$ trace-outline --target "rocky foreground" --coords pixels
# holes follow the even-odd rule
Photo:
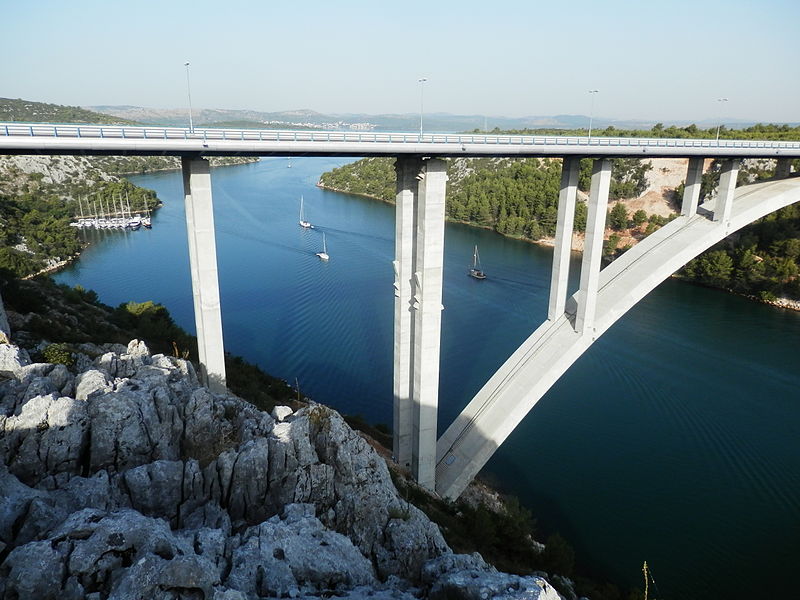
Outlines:
[[[520,598],[556,600],[561,597],[545,579],[499,573],[478,555],[453,555],[435,524],[397,494],[384,459],[332,409],[313,404],[296,412],[279,406],[269,415],[233,395],[216,395],[200,384],[190,362],[162,355],[151,355],[144,343],[134,339],[127,347],[83,345],[74,365],[31,363],[26,351],[10,342],[6,324],[6,342],[0,348],[0,599],[132,599],[147,598],[237,600],[271,597],[422,598]]]

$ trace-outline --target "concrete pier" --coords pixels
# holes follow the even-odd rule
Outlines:
[[[740,160],[738,159],[723,160],[718,189],[718,194],[713,214],[713,221],[717,222],[721,221],[727,223],[730,219],[732,212],[734,193],[736,185]]]
[[[417,158],[398,158],[396,162],[396,204],[394,282],[395,293],[394,314],[394,350],[393,453],[395,461],[402,466],[410,468],[412,457],[412,442],[413,412],[411,396],[411,385],[413,358],[411,347],[412,311],[411,304],[412,292],[414,235],[414,211],[418,196],[419,176],[423,168],[423,162]]]
[[[781,158],[777,160],[775,176],[777,178],[784,178],[788,177],[791,173],[792,159],[788,158]]]
[[[182,166],[189,253],[201,379],[212,391],[221,392],[226,390],[226,378],[217,265],[213,210],[209,162],[202,158],[181,157]]]
[[[594,161],[591,183],[584,249],[581,267],[580,286],[577,295],[577,310],[575,322],[575,330],[581,334],[590,333],[594,326],[602,254],[610,184],[612,163],[610,159],[599,159]]]
[[[436,450],[441,324],[445,199],[447,163],[436,158],[422,161],[422,169],[418,173],[417,198],[414,206],[412,304],[411,341],[412,363],[411,381],[412,419],[412,474],[419,484],[429,490],[435,490],[435,466]]]
[[[682,202],[682,207],[681,214],[685,216],[691,216],[696,215],[699,201],[704,163],[704,158],[700,157],[691,157],[689,161]]]
[[[558,205],[557,222],[554,249],[548,312],[548,320],[554,320],[562,315],[565,310],[569,272],[569,263],[571,251],[580,159],[572,157],[564,157],[562,165],[561,184]]]

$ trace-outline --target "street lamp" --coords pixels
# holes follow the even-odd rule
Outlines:
[[[718,145],[721,125],[721,121],[718,125],[716,133],[716,142]],[[719,98],[718,97],[717,102],[721,103],[728,102],[728,98]],[[720,120],[722,119],[722,107],[721,105],[719,112]]]
[[[190,133],[193,133],[192,109],[191,96],[189,74],[189,67],[190,63],[188,61],[184,63],[186,68],[187,91],[189,104],[189,123]]]
[[[588,92],[591,98],[590,111],[590,115],[588,135],[589,141],[591,137],[592,127],[593,114],[594,104],[594,99],[595,95],[599,90],[595,89],[593,90],[589,90]]]
[[[424,83],[427,82],[427,78],[422,78],[418,79],[418,83],[420,83],[420,123],[419,138],[421,142],[423,130],[423,112],[424,90]]]

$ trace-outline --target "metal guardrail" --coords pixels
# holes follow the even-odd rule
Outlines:
[[[199,129],[115,126],[3,123],[0,127],[0,136],[21,137],[170,140],[236,141],[353,143],[442,144],[516,145],[525,146],[573,145],[591,147],[641,147],[775,149],[800,149],[800,142],[753,140],[715,140],[705,139],[609,137],[563,136],[534,136],[419,133],[377,133],[320,131],[233,129]]]

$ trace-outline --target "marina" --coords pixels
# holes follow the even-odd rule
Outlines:
[[[123,229],[138,230],[141,226],[148,229],[153,226],[149,208],[146,206],[138,212],[132,212],[129,200],[126,193],[124,200],[122,194],[109,198],[97,197],[92,200],[79,197],[77,199],[80,214],[69,225],[81,229]]]

